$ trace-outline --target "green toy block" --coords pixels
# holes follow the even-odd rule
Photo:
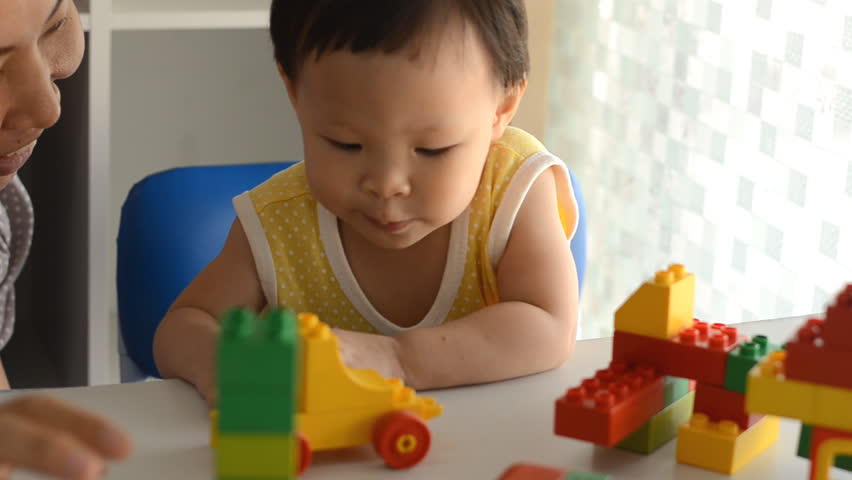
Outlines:
[[[562,480],[611,480],[611,476],[607,475],[594,473],[582,472],[571,472]]]
[[[220,386],[285,386],[289,389],[294,383],[293,372],[298,355],[299,343],[298,324],[295,316],[292,312],[283,310],[271,310],[260,320],[250,311],[238,309],[228,312],[223,318],[219,346],[218,382]]]
[[[219,344],[218,371],[219,431],[223,433],[267,433],[290,434],[295,430],[294,424],[298,383],[298,365],[300,357],[300,342],[297,319],[292,312],[281,310],[271,310],[261,320],[249,311],[237,309],[230,312],[223,317]]]
[[[292,434],[296,429],[294,412],[286,408],[286,397],[279,392],[264,392],[260,391],[244,392],[236,392],[230,391],[224,393],[218,400],[220,409],[219,426],[219,432],[225,434],[254,433],[279,434]]]
[[[797,456],[808,459],[810,458],[810,453],[812,429],[812,425],[802,424],[798,443]],[[852,456],[836,456],[834,466],[845,470],[852,471]]]
[[[690,390],[689,386],[690,382],[688,379],[676,377],[665,376],[664,393],[664,406],[668,406],[672,404],[676,401],[684,397]]]
[[[741,393],[745,393],[746,389],[746,380],[748,376],[748,372],[769,353],[780,348],[776,345],[770,344],[767,337],[763,335],[757,335],[747,342],[737,347],[729,353],[726,365],[725,383],[724,385],[725,389]]]
[[[690,420],[693,411],[695,392],[691,391],[684,396],[661,411],[653,417],[641,427],[616,446],[618,448],[642,454],[650,454],[676,437],[680,426]]]

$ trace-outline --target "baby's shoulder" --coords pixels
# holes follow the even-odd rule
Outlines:
[[[296,200],[305,199],[312,196],[306,177],[304,163],[300,162],[277,173],[261,184],[251,190],[250,194],[252,201],[257,209],[260,210],[272,205],[285,203]]]
[[[505,129],[503,134],[498,140],[493,143],[490,154],[491,158],[497,156],[504,157],[511,156],[518,162],[522,162],[537,153],[547,151],[546,147],[533,135],[519,128],[510,126]]]

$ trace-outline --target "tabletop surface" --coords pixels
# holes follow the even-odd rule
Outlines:
[[[506,382],[429,392],[445,405],[445,414],[429,422],[433,437],[433,447],[421,464],[408,471],[393,471],[385,468],[380,458],[368,447],[314,454],[314,462],[302,478],[306,480],[341,479],[473,479],[494,480],[512,463],[526,461],[574,470],[607,473],[618,479],[720,479],[726,476],[680,464],[675,461],[675,440],[648,457],[553,435],[554,400],[568,388],[609,363],[612,338],[578,341],[576,352],[564,366],[552,371]],[[208,446],[208,418],[205,404],[192,388],[181,382],[172,380],[108,386],[49,390],[51,394],[108,416],[133,433],[136,446],[134,455],[128,461],[111,466],[107,479],[136,480],[167,479],[209,480],[214,478],[213,453]],[[783,419],[779,441],[735,475],[735,479],[807,479],[808,462],[795,455],[799,426],[795,421]],[[735,325],[748,335],[763,334],[780,343],[787,339],[803,319],[799,317]],[[836,470],[833,479],[852,479],[850,473]],[[18,473],[14,479],[42,478],[31,474]],[[18,393],[0,395],[4,399]]]

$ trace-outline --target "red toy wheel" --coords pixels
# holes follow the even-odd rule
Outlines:
[[[307,439],[301,432],[298,436],[299,440],[299,444],[298,459],[299,461],[297,475],[302,475],[309,466],[311,462],[312,456],[312,451],[309,443]]]
[[[373,445],[378,454],[384,459],[387,466],[396,469],[410,468],[420,462],[426,455],[430,446],[431,436],[427,425],[416,415],[407,411],[399,410],[386,414],[376,423],[373,433]]]

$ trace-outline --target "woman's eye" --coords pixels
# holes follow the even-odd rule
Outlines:
[[[58,31],[65,25],[69,17],[65,17],[58,21],[45,32],[45,35],[49,35]]]
[[[448,152],[452,147],[452,146],[435,149],[430,149],[420,148],[416,149],[416,153],[429,157],[437,157],[442,155]]]

